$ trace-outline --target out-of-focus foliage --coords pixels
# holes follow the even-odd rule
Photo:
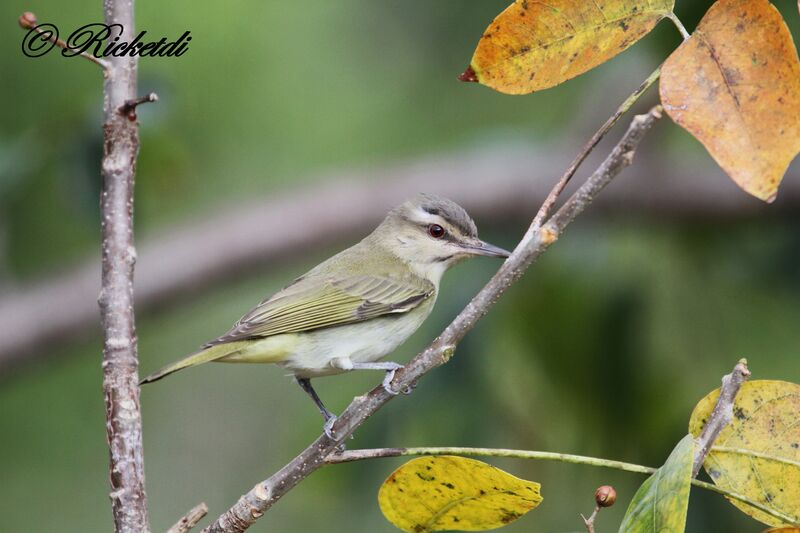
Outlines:
[[[664,64],[660,89],[665,110],[679,124],[700,140],[719,164],[743,190],[763,200],[772,201],[777,196],[778,187],[789,164],[800,151],[800,62],[791,34],[777,9],[768,0],[718,0],[703,19],[695,32]]]
[[[539,505],[542,500],[539,483],[521,479],[481,461],[457,456],[414,458],[394,471],[384,482],[379,491],[378,498],[381,510],[387,519],[399,528],[410,533],[427,533],[433,531],[480,531],[498,528],[510,524]]]
[[[743,384],[734,404],[734,415],[730,424],[723,429],[703,465],[715,483],[724,488],[735,491],[800,522],[800,411],[800,385],[783,381],[757,380]],[[689,428],[691,433],[698,435],[713,409],[719,394],[719,388],[705,397],[696,407],[692,414]],[[769,525],[777,526],[784,525],[776,518],[737,500],[729,500],[744,512]]]
[[[547,3],[524,0],[516,0],[488,25],[478,44],[470,64],[472,73],[465,76],[501,92],[511,94],[525,94],[552,87],[581,74],[603,63],[625,50],[652,30],[659,21],[672,12],[674,0],[658,0],[654,2],[642,0],[596,0],[591,2],[571,0],[553,0]]]
[[[619,530],[620,533],[683,533],[685,529],[692,475],[692,466],[695,449],[693,435],[688,435],[679,442],[666,461],[651,477],[647,479],[637,491],[628,507]]]
[[[238,200],[310,183],[316,172],[383,163],[403,157],[512,142],[547,145],[566,164],[593,130],[681,39],[663,23],[629,52],[559,87],[520,100],[454,80],[487,23],[509,0],[464,1],[206,2],[137,0],[137,25],[156,38],[192,31],[191,51],[180,58],[142,60],[140,91],[158,91],[161,101],[139,108],[143,142],[137,178],[137,239],[152,239],[170,222],[234,206]],[[755,377],[799,380],[797,325],[800,321],[800,219],[789,213],[744,221],[617,216],[593,219],[591,210],[563,236],[466,339],[448,365],[426,377],[411,396],[392,401],[358,431],[348,447],[435,445],[491,446],[565,451],[658,466],[685,427],[686,414],[739,357],[747,356]],[[63,267],[98,249],[101,77],[96,67],[80,59],[23,57],[15,19],[26,9],[66,31],[102,18],[100,1],[11,0],[0,4],[7,31],[0,32],[0,289]],[[276,368],[209,364],[151,386],[142,394],[148,496],[154,530],[162,531],[201,500],[218,514],[254,483],[279,468],[321,431],[320,417],[301,390]],[[52,356],[0,382],[0,511],[4,531],[108,531],[111,526],[99,346],[96,340],[77,345],[53,345]],[[228,328],[247,308],[357,237],[345,239],[278,268],[137,317],[142,370],[147,371],[187,353]],[[374,491],[394,463],[386,460],[325,467],[280,501],[251,531],[393,532],[374,504]],[[577,513],[591,511],[594,488],[607,482],[617,488],[620,501],[631,497],[643,480],[635,475],[578,466],[506,459],[497,465],[545,485],[547,500],[527,518],[503,531],[577,531],[582,527]],[[431,340],[497,267],[492,261],[475,261],[446,275],[433,317],[393,358],[402,362]],[[686,531],[757,533],[764,528],[716,495],[695,491]],[[333,411],[381,380],[370,373],[320,379],[315,385]],[[664,121],[647,142],[669,157],[707,158],[700,144]],[[483,238],[509,248],[522,234],[529,220],[502,220],[493,226],[478,219]],[[676,13],[692,29],[711,2],[679,2]],[[778,5],[796,36],[800,19],[792,2]],[[635,164],[612,187],[622,188],[650,170]],[[624,505],[603,510],[602,524],[620,524]],[[61,301],[42,313],[71,311]]]

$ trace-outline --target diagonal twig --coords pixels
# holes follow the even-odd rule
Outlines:
[[[660,77],[661,66],[651,73],[640,85],[617,109],[584,145],[578,155],[574,158],[557,183],[549,193],[533,221],[533,226],[538,228],[549,216],[558,198],[566,187],[580,166],[602,139],[618,121]]]
[[[528,267],[554,242],[569,223],[588,206],[597,194],[632,161],[634,152],[646,133],[661,116],[661,109],[658,105],[648,113],[634,117],[628,130],[603,163],[541,229],[532,224],[511,255],[492,278],[450,324],[435,341],[411,360],[409,364],[397,372],[392,387],[401,390],[412,386],[425,374],[448,361],[461,340],[487,312],[508,287],[520,278]],[[363,422],[394,397],[380,385],[366,394],[355,398],[333,426],[334,439],[323,434],[294,459],[269,478],[258,483],[210,525],[204,529],[203,533],[241,533],[247,529],[287,492],[312,473],[324,465],[326,458],[338,448]]]
[[[186,533],[192,529],[208,512],[208,507],[203,501],[201,503],[189,510],[181,519],[168,529],[166,533]]]
[[[723,376],[718,400],[708,420],[696,440],[696,450],[693,464],[692,477],[696,477],[719,433],[732,421],[735,398],[744,382],[748,379],[751,373],[748,368],[746,359],[741,359],[736,365],[730,374]]]
[[[57,37],[53,32],[41,29],[38,25],[37,19],[34,13],[30,12],[24,12],[18,19],[19,25],[24,29],[37,33],[42,39],[53,43],[57,46],[65,50],[69,48],[67,44],[61,39]],[[111,63],[105,59],[99,58],[90,53],[83,51],[78,55],[96,64],[102,68],[107,72],[111,67]]]

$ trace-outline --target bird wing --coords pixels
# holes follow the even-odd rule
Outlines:
[[[355,275],[341,278],[309,281],[303,278],[261,303],[243,317],[224,335],[206,344],[207,347],[219,344],[287,333],[293,333],[360,322],[381,316],[408,312],[433,295],[436,287],[429,281],[415,276],[401,279],[366,275]]]

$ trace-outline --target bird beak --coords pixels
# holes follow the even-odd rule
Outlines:
[[[463,245],[466,252],[473,255],[492,257],[507,258],[510,256],[510,252],[504,249],[483,241],[478,240],[474,243],[472,243]]]

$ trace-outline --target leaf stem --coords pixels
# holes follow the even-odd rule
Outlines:
[[[636,464],[586,456],[553,452],[506,449],[463,447],[411,447],[409,448],[387,448],[348,450],[330,455],[324,460],[328,464],[336,464],[369,459],[408,456],[425,456],[448,455],[498,457],[554,461],[617,469],[623,471],[644,474],[654,474],[658,469]],[[797,518],[793,517],[754,501],[743,495],[725,489],[710,483],[692,479],[692,485],[708,490],[745,503],[786,523],[798,526],[800,522]]]
[[[690,38],[690,34],[674,12],[670,12],[667,16],[673,23],[680,33],[684,41]]]

